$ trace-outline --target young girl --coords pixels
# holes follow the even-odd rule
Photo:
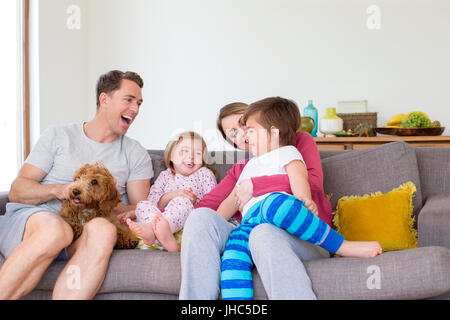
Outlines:
[[[253,263],[248,243],[250,233],[255,226],[264,223],[270,223],[285,230],[303,240],[322,247],[331,253],[336,253],[341,256],[364,257],[372,257],[381,253],[382,249],[378,242],[355,242],[345,241],[341,235],[332,229],[317,216],[317,207],[311,199],[311,193],[308,181],[307,169],[300,153],[294,146],[296,132],[300,125],[300,112],[294,102],[281,98],[268,98],[251,104],[242,118],[246,126],[248,141],[250,150],[254,156],[247,164],[236,183],[237,187],[242,180],[265,175],[287,174],[290,182],[293,195],[282,192],[269,193],[250,199],[245,205],[237,203],[235,193],[236,187],[222,203],[217,210],[226,220],[240,208],[243,216],[241,225],[233,230],[229,237],[222,257],[221,274],[221,291],[223,299],[252,299],[253,295],[252,271]]]
[[[129,216],[125,223],[142,239],[144,244],[151,246],[156,240],[168,251],[179,251],[180,247],[174,234],[182,229],[187,218],[197,202],[206,194],[215,187],[217,183],[215,174],[205,161],[208,153],[206,145],[202,137],[194,132],[190,131],[179,134],[166,148],[164,157],[167,169],[160,174],[151,188],[150,193],[147,199],[138,203],[135,212],[136,222],[132,221]]]

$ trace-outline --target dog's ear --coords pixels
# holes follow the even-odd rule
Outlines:
[[[87,173],[87,171],[90,166],[89,164],[85,164],[85,165],[78,169],[75,173],[73,179],[74,181],[81,176]]]
[[[114,209],[118,204],[121,201],[119,192],[115,186],[114,188],[110,188],[105,196],[105,200],[101,202],[101,207],[103,212],[104,211],[107,215],[114,210]]]
[[[121,200],[119,191],[118,190],[115,180],[112,175],[108,174],[110,175],[105,175],[107,179],[104,180],[106,180],[105,191],[104,196],[101,203],[102,203],[102,208],[107,212],[109,212],[113,210]]]
[[[120,194],[114,180],[112,180],[108,185],[108,200],[117,201],[117,203],[120,202],[121,198],[120,199]]]

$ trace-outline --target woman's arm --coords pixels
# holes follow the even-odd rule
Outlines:
[[[236,184],[237,179],[242,171],[243,165],[235,164],[229,171],[228,169],[227,175],[222,179],[218,185],[204,196],[194,207],[194,208],[207,207],[212,209],[216,211],[220,205],[230,194],[233,190]]]
[[[276,192],[284,192],[292,194],[292,190],[288,176],[285,174],[279,174],[281,175],[276,175],[255,177],[251,178],[251,180],[253,187],[253,196],[256,197],[267,193]]]
[[[238,212],[239,206],[237,205],[236,196],[236,188],[234,188],[227,198],[222,202],[217,210],[218,213],[227,221],[233,217],[236,212],[237,210]]]

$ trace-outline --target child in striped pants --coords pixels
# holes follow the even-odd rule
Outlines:
[[[222,203],[217,211],[223,217],[228,220],[237,210],[241,211],[243,218],[240,226],[236,227],[231,233],[222,256],[221,275],[221,292],[223,300],[249,300],[253,298],[253,286],[252,275],[253,263],[248,242],[251,231],[258,225],[264,223],[269,223],[281,228],[303,240],[322,247],[331,253],[336,253],[342,256],[363,257],[374,257],[382,252],[381,245],[377,241],[365,242],[347,241],[317,216],[317,208],[311,199],[307,170],[300,152],[294,147],[296,130],[300,125],[300,113],[294,101],[277,97],[262,100],[251,104],[244,115],[243,120],[246,125],[246,133],[249,143],[250,150],[254,156],[246,165],[236,185],[241,181],[264,175],[288,174],[293,195],[282,192],[271,193],[251,198],[245,205],[237,202],[236,193],[236,187]]]

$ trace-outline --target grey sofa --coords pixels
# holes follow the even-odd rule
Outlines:
[[[371,259],[345,258],[333,258],[308,261],[304,263],[307,271],[312,281],[313,289],[319,299],[450,299],[450,149],[438,148],[413,148],[402,142],[396,142],[371,149],[354,151],[321,151],[325,191],[333,194],[331,200],[334,208],[338,199],[344,195],[368,193],[378,191],[387,192],[408,180],[414,182],[417,188],[414,204],[419,238],[419,247],[415,249],[387,252]],[[111,258],[108,271],[104,282],[95,299],[177,299],[181,278],[179,253],[171,253],[159,251],[129,250],[115,250]],[[34,290],[25,299],[50,299],[54,284],[65,262],[54,262]],[[234,162],[246,155],[241,152],[211,152],[210,156],[216,163],[212,166],[218,171],[219,179],[223,178]],[[150,150],[156,177],[164,168],[163,150]],[[254,271],[254,285],[255,299],[267,299],[266,293],[258,274]],[[0,214],[4,213],[8,193],[2,193],[0,197]],[[372,286],[373,269],[378,271],[378,285]],[[0,267],[4,262],[4,258],[0,256]]]

